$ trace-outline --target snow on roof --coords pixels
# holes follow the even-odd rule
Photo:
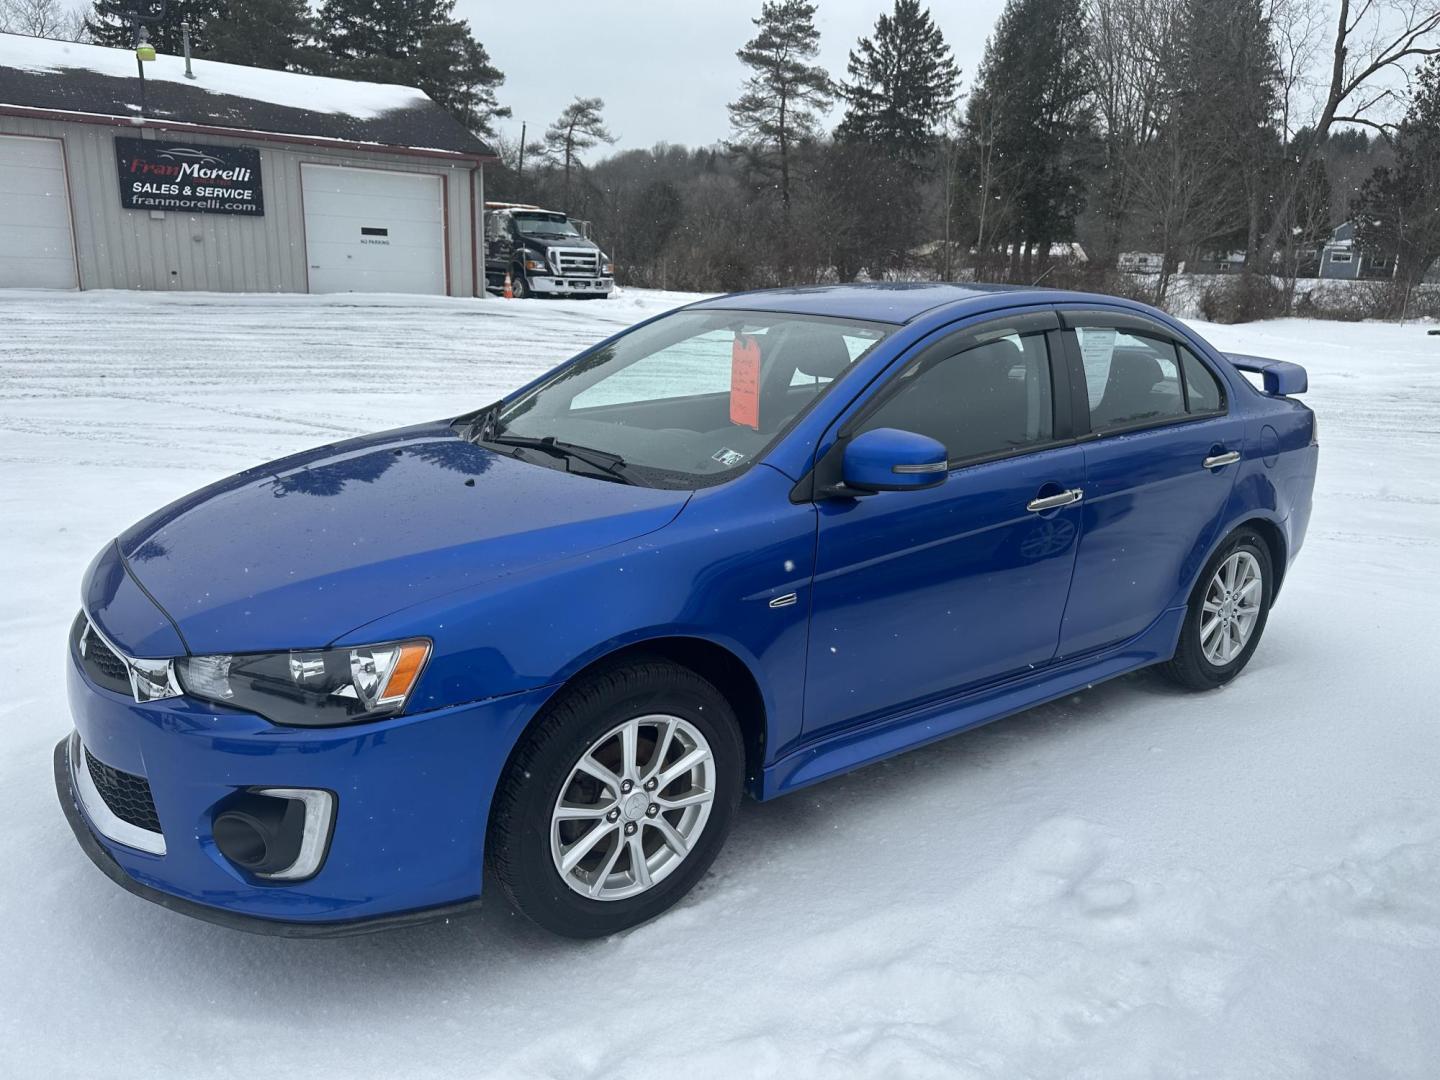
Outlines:
[[[317,112],[338,113],[365,120],[390,111],[420,107],[431,101],[421,90],[412,87],[364,82],[262,69],[199,59],[192,60],[193,80],[186,78],[184,58],[162,54],[144,66],[147,81],[172,82],[200,89],[206,93],[226,95]],[[92,45],[0,33],[0,66],[39,73],[82,70],[113,77],[131,79],[138,77],[134,52]]]
[[[418,88],[277,71],[199,59],[192,62],[195,79],[186,78],[183,57],[162,55],[145,64],[146,118],[156,121],[434,150],[483,157],[494,152]],[[139,109],[139,83],[136,57],[130,50],[0,33],[0,109],[6,106],[135,119]]]

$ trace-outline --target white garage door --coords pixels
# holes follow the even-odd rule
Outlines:
[[[349,291],[445,294],[443,188],[440,176],[305,164],[301,168],[310,291],[317,294]]]
[[[62,144],[58,140],[0,135],[0,287],[75,288],[78,284]]]

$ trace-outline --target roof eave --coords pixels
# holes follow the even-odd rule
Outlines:
[[[139,129],[174,131],[360,151],[463,161],[478,165],[499,161],[498,155],[464,151],[414,147],[374,142],[364,142],[319,136],[260,131],[135,116],[125,116],[23,106],[0,103],[0,115]]]

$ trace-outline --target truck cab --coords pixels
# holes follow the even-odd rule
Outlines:
[[[487,203],[484,212],[486,281],[490,291],[501,291],[509,273],[514,297],[541,296],[608,297],[614,288],[613,269],[609,257],[586,234],[585,223],[573,220],[563,213],[525,204]]]

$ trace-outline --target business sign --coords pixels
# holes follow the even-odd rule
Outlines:
[[[115,140],[122,207],[129,209],[264,216],[260,155],[253,149],[130,138],[116,135]]]

